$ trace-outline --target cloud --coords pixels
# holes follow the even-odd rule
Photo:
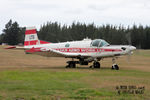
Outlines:
[[[3,29],[5,24],[11,19],[18,22],[21,26],[35,26],[39,28],[41,24],[42,24],[48,21],[57,21],[63,24],[70,24],[74,21],[78,21],[87,23],[91,23],[93,22],[98,25],[107,24],[112,24],[117,25],[122,24],[127,25],[131,25],[135,23],[138,24],[149,25],[150,21],[149,16],[150,16],[149,11],[150,13],[150,1],[148,0],[41,0],[0,0],[0,19],[1,17],[0,30],[2,30]]]

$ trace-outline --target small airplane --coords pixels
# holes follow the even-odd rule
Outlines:
[[[60,43],[52,43],[40,40],[39,40],[37,35],[36,28],[34,27],[27,27],[25,33],[24,47],[15,46],[11,46],[6,49],[14,49],[12,48],[20,49],[24,49],[26,53],[35,54],[48,57],[59,57],[72,58],[72,60],[71,61],[67,61],[68,65],[67,64],[66,68],[76,68],[76,64],[84,65],[88,65],[91,62],[93,62],[93,65],[89,67],[94,68],[100,68],[100,63],[99,61],[105,58],[111,57],[113,65],[112,64],[112,69],[119,70],[119,66],[115,63],[115,61],[118,56],[127,55],[131,55],[132,53],[136,48],[136,47],[129,45],[111,45],[104,40],[102,39],[96,39],[92,40],[87,38],[88,39],[84,39],[81,41],[62,42]],[[76,59],[78,60],[73,60]]]

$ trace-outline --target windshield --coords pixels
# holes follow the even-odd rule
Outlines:
[[[92,41],[92,46],[100,47],[107,46],[110,44],[108,43],[104,40],[100,39],[97,39]]]

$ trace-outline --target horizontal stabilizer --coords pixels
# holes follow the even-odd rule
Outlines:
[[[6,49],[13,49],[17,47],[15,46],[10,46],[8,47],[4,48]]]
[[[6,49],[24,49],[24,47],[22,46],[10,46],[8,47],[4,48]]]

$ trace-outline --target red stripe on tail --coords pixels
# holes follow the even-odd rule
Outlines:
[[[34,27],[28,27],[27,29],[26,27],[25,36],[24,46],[30,46],[44,44],[48,44],[49,42],[39,40],[37,35],[36,28]]]
[[[36,40],[32,41],[25,41],[24,44],[25,46],[32,45],[36,45],[38,41],[39,40]]]
[[[33,30],[26,30],[25,35],[32,34],[36,34],[36,29],[31,29]]]
[[[24,44],[25,46],[32,45],[36,45],[38,42],[38,40],[33,40],[35,41],[25,41]],[[40,44],[47,44],[51,42],[41,41],[40,39]]]

